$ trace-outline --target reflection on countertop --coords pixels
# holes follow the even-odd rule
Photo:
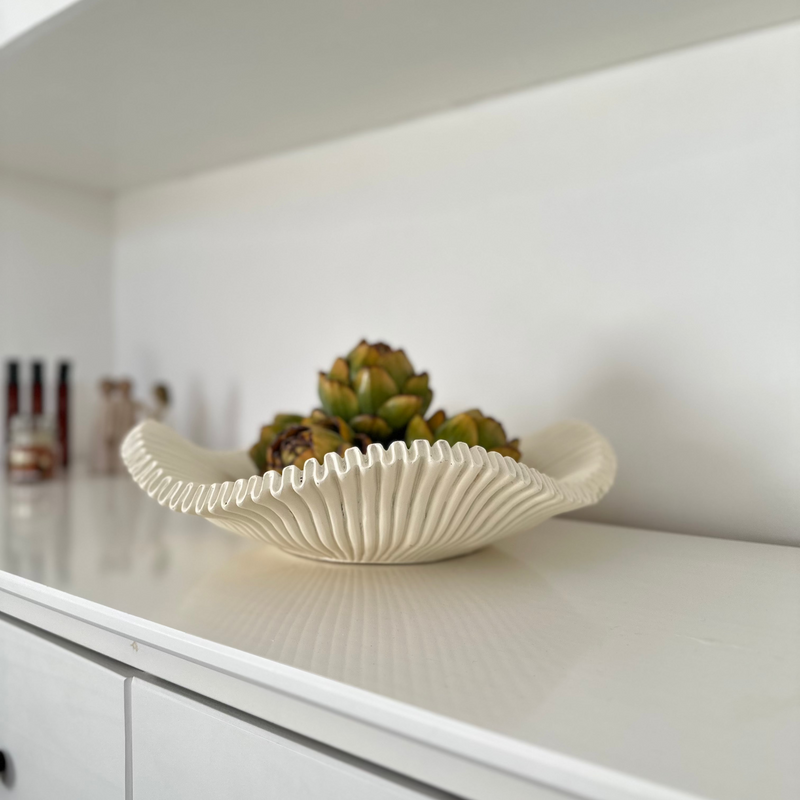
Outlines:
[[[223,534],[199,520],[169,513],[153,502],[126,476],[93,476],[79,473],[71,477],[35,484],[4,484],[0,486],[0,569],[102,604],[147,618],[179,601],[189,586],[235,553],[254,545],[245,540]]]
[[[399,699],[414,700],[456,718],[464,711],[464,697],[477,692],[494,699],[487,708],[493,724],[508,726],[519,715],[526,717],[546,697],[594,639],[592,625],[572,609],[534,568],[496,546],[474,554],[432,564],[397,566],[366,566],[329,564],[297,559],[271,547],[237,555],[186,595],[174,618],[174,626],[268,658]]]
[[[464,694],[482,693],[493,698],[484,711],[495,725],[507,727],[519,716],[527,717],[569,670],[571,664],[596,638],[592,625],[576,612],[534,567],[507,545],[433,564],[398,566],[359,566],[321,563],[292,557],[274,548],[231,535],[202,520],[169,512],[152,501],[127,478],[85,476],[33,486],[7,486],[3,489],[0,568],[92,601],[232,647],[455,716],[465,713]]]

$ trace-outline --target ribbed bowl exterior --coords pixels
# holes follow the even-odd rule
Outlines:
[[[528,464],[461,443],[415,441],[410,448],[398,441],[387,449],[377,443],[369,446],[366,455],[353,447],[342,457],[329,453],[322,464],[312,459],[300,470],[296,466],[258,476],[246,452],[213,452],[194,445],[161,423],[146,421],[132,430],[122,445],[122,457],[135,482],[160,504],[178,512],[199,515],[232,532],[268,542],[293,555],[327,561],[353,563],[413,563],[435,561],[474,551],[496,540],[526,530],[555,515],[598,502],[612,485],[617,461],[608,442],[588,424],[574,421],[562,422],[540,431],[523,442],[523,452],[532,454]]]

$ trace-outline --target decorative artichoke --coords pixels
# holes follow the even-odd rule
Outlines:
[[[266,470],[282,471],[284,467],[293,465],[301,469],[307,460],[314,458],[321,462],[326,454],[333,452],[343,455],[345,450],[353,446],[352,442],[347,442],[336,432],[322,425],[294,425],[287,428],[275,438],[266,451]]]
[[[277,437],[286,429],[291,426],[300,424],[303,419],[302,415],[292,414],[277,414],[270,424],[262,427],[259,441],[250,449],[249,454],[252,459],[262,474],[267,470],[267,450]]]
[[[452,445],[458,442],[464,442],[470,446],[480,445],[488,451],[496,451],[519,462],[521,458],[518,439],[508,441],[504,428],[497,420],[485,416],[477,409],[472,409],[447,419],[443,411],[438,411],[427,421],[419,414],[408,422],[405,439],[408,446],[416,439],[425,439],[432,443],[437,440],[444,440]]]
[[[328,452],[343,454],[346,449],[355,446],[364,452],[371,441],[368,436],[353,431],[342,418],[328,417],[322,410],[316,409],[308,417],[292,414],[277,414],[271,424],[262,428],[260,440],[249,451],[250,456],[262,474],[268,470],[282,471],[284,466],[294,465],[301,469],[306,460],[313,457],[321,462]]]
[[[329,373],[320,372],[318,383],[319,396],[324,410],[329,416],[344,419],[355,432],[364,434],[376,441],[385,443],[404,438],[406,426],[413,417],[425,414],[434,396],[428,384],[428,373],[417,374],[403,350],[395,350],[383,343],[370,344],[363,340],[344,358],[337,358]]]
[[[326,428],[337,433],[348,446],[357,446],[362,452],[366,452],[366,448],[372,441],[370,437],[363,433],[354,431],[341,417],[333,417],[329,416],[321,409],[314,409],[310,415],[302,420],[302,424],[311,426],[318,425]]]
[[[425,416],[433,397],[427,373],[417,374],[403,350],[395,350],[383,343],[369,343],[363,339],[345,358],[337,358],[329,372],[319,372],[318,389],[323,409],[315,409],[310,415],[278,414],[270,424],[262,428],[260,440],[250,449],[250,455],[261,473],[294,465],[301,468],[310,457],[322,462],[326,454],[335,452],[341,455],[350,447],[358,447],[363,453],[373,441],[386,445],[394,441],[405,441],[409,447],[414,440],[464,442],[470,446],[478,445],[519,461],[521,457],[518,439],[509,441],[501,423],[475,409],[448,418],[441,409],[425,420]]]

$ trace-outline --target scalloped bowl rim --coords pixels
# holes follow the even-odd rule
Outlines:
[[[554,477],[537,468],[481,447],[458,443],[452,446],[441,439],[432,444],[424,440],[414,441],[409,448],[404,442],[394,442],[388,448],[372,443],[364,454],[354,446],[341,455],[328,453],[322,463],[312,458],[300,469],[294,466],[285,467],[282,474],[275,471],[243,477],[245,470],[255,471],[255,466],[245,451],[211,451],[189,442],[172,429],[153,421],[146,421],[133,428],[122,445],[123,460],[136,483],[161,505],[174,511],[201,516],[222,527],[282,546],[273,534],[245,532],[244,509],[249,502],[264,506],[265,494],[289,507],[311,481],[319,490],[334,481],[342,485],[355,470],[363,474],[375,467],[391,467],[401,461],[405,470],[421,462],[463,470],[472,467],[476,476],[482,472],[505,478],[505,487],[513,486],[518,493],[531,489],[546,495],[541,504],[554,508],[550,516],[597,502],[611,488],[616,472],[616,458],[610,445],[593,427],[584,422],[566,421],[547,427],[525,441],[548,436],[583,436],[592,449],[582,462],[579,457],[568,477]],[[353,563],[373,563],[360,560],[352,561],[335,556],[330,559],[318,552],[303,553],[289,546],[282,549],[316,559]],[[204,481],[191,477],[210,470],[230,475],[226,480]],[[474,549],[479,549],[494,538],[486,535]],[[456,549],[457,537],[451,537],[450,549]],[[162,450],[160,459],[152,450]],[[347,521],[348,536],[354,536]],[[165,447],[171,458],[164,458]],[[239,527],[235,517],[240,512]],[[393,563],[380,559],[376,563]],[[397,556],[397,545],[391,551]],[[164,462],[174,461],[168,468]]]

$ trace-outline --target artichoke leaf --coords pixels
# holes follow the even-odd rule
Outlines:
[[[360,434],[365,434],[373,440],[385,440],[391,435],[392,431],[388,423],[380,417],[372,415],[363,414],[357,416],[350,420],[350,424],[353,430]]]
[[[398,430],[406,426],[411,418],[420,413],[422,404],[422,400],[416,395],[411,395],[404,394],[400,395],[396,395],[385,402],[381,405],[377,412],[378,416],[385,420],[393,430]]]
[[[427,423],[421,415],[417,414],[410,420],[406,429],[405,439],[406,445],[410,447],[413,441],[421,439],[427,440],[430,444],[434,442],[434,436],[430,428]]]
[[[431,430],[435,433],[438,428],[446,421],[446,415],[444,410],[440,409],[431,416],[427,421],[427,423]]]
[[[378,365],[384,368],[392,378],[398,387],[403,387],[409,379],[413,376],[414,372],[413,367],[410,362],[404,351],[402,350],[392,350],[380,356]]]
[[[364,340],[348,355],[350,378],[353,382],[357,374],[362,367],[377,365],[381,357],[381,350],[376,346],[371,345]]]
[[[377,366],[364,366],[358,372],[354,382],[354,386],[360,411],[365,414],[374,415],[387,400],[399,393],[396,384],[387,371]]]
[[[335,380],[329,379],[324,373],[320,373],[318,387],[320,400],[326,413],[331,416],[340,417],[347,420],[359,413],[359,402],[355,392],[350,387]]]
[[[504,456],[510,457],[518,462],[521,461],[522,456],[520,451],[516,448],[507,445],[502,447],[493,448],[493,451],[499,453]]]
[[[507,441],[506,434],[502,425],[496,420],[492,418],[484,417],[477,422],[479,439],[478,444],[488,450],[507,446]]]
[[[342,357],[337,358],[327,376],[329,379],[345,384],[349,384],[350,372],[348,362]]]
[[[448,442],[451,446],[459,442],[465,442],[468,446],[472,447],[478,444],[478,429],[476,421],[466,413],[462,413],[455,416],[440,425],[435,432],[436,439],[443,439]]]

